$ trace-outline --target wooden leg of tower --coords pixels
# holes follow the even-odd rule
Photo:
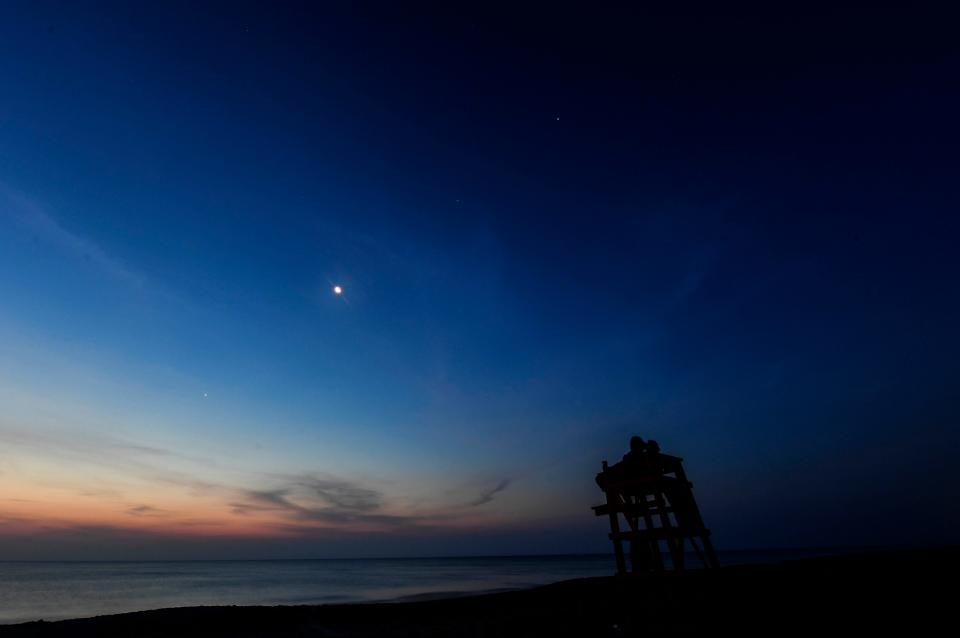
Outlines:
[[[704,530],[701,538],[708,563],[710,568],[718,568],[720,565],[710,539],[708,530]]]
[[[662,573],[665,569],[659,540],[652,540],[650,543],[654,561],[654,571]]]
[[[627,574],[625,559],[623,549],[623,542],[619,536],[620,531],[618,513],[620,500],[618,495],[613,495],[606,493],[611,531],[611,539],[613,543],[617,572],[618,576]]]
[[[688,536],[699,557],[701,552],[697,545],[695,537],[699,536],[703,545],[703,551],[705,558],[701,556],[701,560],[708,567],[715,568],[719,567],[719,562],[710,539],[710,534],[704,523],[692,491],[693,484],[689,482],[681,465],[677,465],[674,471],[677,480],[675,489],[670,493],[670,500],[678,526]]]
[[[664,572],[664,567],[660,548],[659,541],[651,539],[647,541],[652,560],[654,572]],[[645,526],[647,530],[654,530],[655,528],[650,510],[650,505],[646,499],[646,495],[638,499],[638,506],[642,508],[642,513]]]
[[[674,570],[678,571],[684,569],[683,544],[683,536],[672,537],[669,534],[666,539],[667,544]],[[662,529],[674,529],[671,523],[663,493],[659,492],[655,494],[655,500]]]
[[[688,491],[688,505],[690,512],[693,525],[699,532],[707,559],[709,566],[714,568],[719,567],[719,563],[709,537],[709,532],[704,523],[698,507],[691,491]]]
[[[705,567],[710,567],[696,540],[696,536],[689,537],[690,543],[694,550],[701,564]]]
[[[649,565],[649,560],[645,560],[649,555],[648,551],[635,536],[629,542],[629,568],[631,573],[636,573],[646,571]],[[636,498],[630,495],[624,495],[624,499],[627,506],[624,513],[624,518],[628,525],[631,532],[636,533],[639,529],[639,522],[636,512]]]

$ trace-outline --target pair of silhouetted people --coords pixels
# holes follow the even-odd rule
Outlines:
[[[656,440],[644,441],[640,436],[633,436],[630,441],[630,450],[623,457],[621,461],[607,468],[596,476],[596,483],[604,490],[609,484],[625,481],[639,480],[656,477],[662,474],[662,468],[659,460],[660,448]]]

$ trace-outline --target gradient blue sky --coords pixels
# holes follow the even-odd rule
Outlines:
[[[802,15],[656,15],[619,9],[539,12],[341,7],[32,2],[3,4],[0,22],[0,558],[221,558],[605,551],[605,526],[588,511],[600,496],[592,480],[601,459],[618,459],[635,432],[686,458],[706,520],[723,547],[956,542],[960,528],[953,468],[960,459],[957,141],[960,106],[957,46],[936,16],[881,11]]]

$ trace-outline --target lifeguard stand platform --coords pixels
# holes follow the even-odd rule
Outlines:
[[[685,474],[681,458],[657,452],[653,454],[644,454],[642,462],[631,464],[624,462],[610,468],[605,460],[597,480],[606,497],[606,503],[592,508],[597,516],[609,516],[611,530],[609,536],[613,544],[618,575],[628,574],[623,542],[630,542],[630,568],[633,573],[662,572],[666,569],[661,547],[665,545],[673,570],[683,570],[685,566],[685,548],[688,541],[705,568],[717,568],[719,564],[710,539],[710,533],[703,521],[692,492],[692,486]],[[621,528],[621,516],[626,526]]]

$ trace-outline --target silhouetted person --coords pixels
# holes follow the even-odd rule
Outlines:
[[[647,465],[645,456],[647,443],[640,436],[633,436],[630,441],[630,449],[623,457],[621,461],[607,468],[596,476],[596,482],[602,489],[606,489],[609,484],[632,479],[643,473]]]
[[[644,449],[642,473],[648,476],[661,477],[664,472],[663,462],[660,456],[660,445],[654,440],[647,441]]]
[[[623,456],[625,461],[634,456],[641,455],[645,450],[648,444],[639,436],[632,436],[630,442],[630,451]]]

